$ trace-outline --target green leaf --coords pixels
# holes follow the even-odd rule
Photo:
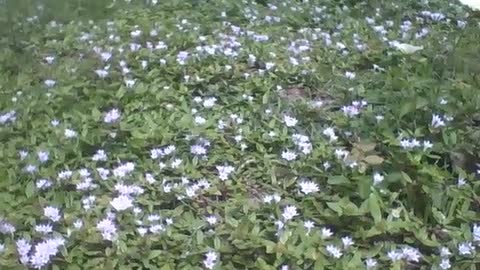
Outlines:
[[[376,195],[372,193],[373,194],[370,194],[368,201],[368,206],[371,214],[376,224],[380,222],[382,218],[382,215],[378,199]]]
[[[364,160],[366,160],[364,161],[371,165],[379,165],[383,163],[384,159],[381,157],[377,155],[369,155],[371,156],[367,156]]]
[[[32,181],[30,181],[27,185],[25,189],[25,194],[27,198],[28,198],[32,197],[35,191],[35,183]]]
[[[335,202],[328,202],[326,203],[328,207],[334,211],[339,214],[340,217],[343,213],[343,212],[342,208],[339,203]]]
[[[328,181],[326,182],[330,185],[346,185],[351,184],[349,180],[344,176],[342,175],[338,175],[340,176],[333,176],[329,177]]]

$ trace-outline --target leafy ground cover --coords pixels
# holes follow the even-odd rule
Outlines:
[[[476,14],[461,4],[447,1],[236,1],[230,0],[164,1],[11,1],[3,1],[0,60],[0,269],[367,269],[476,269],[480,261],[477,249],[480,242],[480,206],[478,172],[480,85],[480,31]]]

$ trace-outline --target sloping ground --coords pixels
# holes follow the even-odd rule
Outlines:
[[[479,258],[476,252],[480,240],[478,162],[480,90],[480,32],[476,15],[460,4],[443,1],[152,1],[46,1],[40,8],[21,0],[5,2],[1,40],[0,65],[0,269],[78,269],[475,269]]]

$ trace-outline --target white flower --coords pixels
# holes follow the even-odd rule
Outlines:
[[[118,211],[122,211],[127,209],[133,207],[133,200],[128,196],[124,195],[120,195],[120,196],[114,199],[110,202],[110,205]]]
[[[210,251],[205,256],[205,258],[203,262],[204,266],[208,269],[213,269],[215,265],[217,260],[218,260],[218,256],[216,252]]]
[[[375,174],[374,172],[373,181],[374,185],[376,185],[382,182],[383,182],[384,178],[384,176],[380,174],[377,171]]]
[[[442,118],[441,116],[434,114],[432,116],[431,126],[435,128],[439,128],[440,127],[445,126],[445,122]]]
[[[318,184],[315,183],[311,181],[303,181],[299,183],[301,190],[304,194],[310,194],[308,193],[318,192],[319,190]]]
[[[471,242],[465,242],[458,245],[458,251],[460,255],[472,255],[474,250],[474,248]]]
[[[289,205],[291,206],[286,206],[283,211],[282,216],[283,217],[285,221],[287,221],[298,215],[297,210],[298,209],[294,206],[293,206]]]
[[[354,72],[346,71],[345,73],[345,77],[351,80],[355,79],[356,75]]]
[[[203,102],[203,104],[204,108],[210,108],[214,106],[217,100],[215,97],[208,97],[210,98],[206,98]]]
[[[67,129],[69,128],[65,129],[64,133],[65,137],[69,138],[73,138],[77,137],[77,132],[71,129]]]
[[[55,80],[48,79],[44,81],[44,83],[47,87],[51,88],[51,87],[55,86],[56,82]]]
[[[44,163],[48,161],[49,157],[49,153],[46,151],[39,151],[37,154],[38,158],[41,163]]]
[[[310,220],[304,222],[304,226],[307,231],[307,234],[309,234],[311,230],[312,229],[313,229],[315,225],[314,226],[314,222]]]
[[[284,115],[284,121],[287,127],[291,127],[295,126],[298,122],[298,120],[296,118],[288,116],[289,115]]]
[[[408,261],[415,262],[419,262],[421,255],[418,249],[410,247],[404,247],[402,250],[402,257]]]
[[[218,172],[219,176],[220,179],[225,181],[226,180],[227,180],[229,176],[233,171],[234,173],[234,167],[228,165],[224,166],[221,166],[217,165],[216,168]]]
[[[354,242],[351,237],[347,236],[345,237],[344,237],[341,239],[344,247],[345,249],[349,247],[354,244]]]
[[[59,221],[61,217],[60,214],[59,209],[54,207],[48,206],[44,208],[44,216],[45,216],[54,222],[55,222]]]
[[[334,142],[338,140],[338,136],[336,136],[333,128],[329,127],[329,128],[324,129],[323,134],[328,137],[329,137],[330,142]]]
[[[76,229],[80,229],[83,225],[83,221],[79,219],[77,219],[73,224],[74,228]]]
[[[452,255],[452,254],[448,248],[446,247],[442,247],[440,250],[440,256],[443,257],[447,257],[451,255]]]
[[[107,156],[104,150],[100,149],[93,155],[92,160],[95,161],[105,161],[107,160]]]
[[[206,221],[211,225],[215,225],[217,222],[217,217],[213,215],[206,217]]]
[[[4,244],[2,243],[0,243],[0,254],[4,252],[6,249]]]
[[[179,167],[181,165],[182,161],[181,159],[177,158],[172,161],[170,167],[171,165],[171,168],[175,169]]]
[[[36,187],[43,190],[48,188],[52,186],[52,182],[46,179],[39,179],[36,183]]]
[[[450,269],[451,267],[450,260],[447,258],[443,258],[440,264],[439,263],[439,267],[443,270]]]
[[[58,250],[60,246],[64,245],[65,241],[63,238],[57,237],[58,238],[48,239],[35,245],[33,254],[30,257],[30,263],[33,268],[39,269],[45,267],[49,262],[51,257],[57,254]]]
[[[327,245],[326,249],[329,254],[335,258],[339,258],[343,255],[342,254],[341,250],[333,245]]]
[[[100,231],[104,240],[112,241],[116,238],[117,234],[117,229],[115,225],[111,219],[110,218],[106,218],[97,223],[96,229]]]
[[[105,114],[104,118],[104,122],[107,123],[112,123],[117,122],[121,115],[120,111],[118,109],[114,108],[115,109],[112,109],[108,112]]]
[[[425,47],[421,46],[417,46],[405,43],[395,43],[394,46],[396,49],[405,54],[412,54],[418,51],[423,49]]]
[[[322,228],[321,233],[321,235],[322,239],[326,239],[331,237],[333,234],[333,232],[328,228],[324,228],[326,227]]]
[[[40,233],[47,234],[52,232],[53,231],[53,227],[49,224],[39,224],[41,225],[36,225],[35,227],[35,231]]]
[[[192,154],[201,156],[206,154],[207,153],[207,149],[204,146],[200,145],[193,145],[192,147],[191,145],[190,151]]]
[[[283,151],[281,155],[283,159],[288,160],[286,161],[291,161],[296,159],[297,158],[297,154],[295,152],[287,150]]]
[[[196,125],[202,125],[206,123],[206,119],[200,116],[195,116],[194,121]]]
[[[372,258],[367,258],[369,259],[365,260],[365,264],[367,269],[372,269],[376,267],[377,266],[377,262],[376,260]]]
[[[388,252],[387,255],[393,262],[401,260],[403,257],[403,253],[399,251],[395,250],[392,250]]]

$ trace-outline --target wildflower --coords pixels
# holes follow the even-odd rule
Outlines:
[[[38,158],[41,163],[44,163],[48,161],[49,157],[49,153],[46,151],[39,151],[37,154]]]
[[[418,249],[410,247],[404,247],[402,250],[402,257],[408,261],[415,262],[419,262],[421,255]]]
[[[401,260],[403,258],[403,254],[401,252],[394,250],[392,250],[387,253],[387,257],[389,257],[389,259],[393,261],[393,262]]]
[[[60,214],[59,209],[54,207],[48,206],[43,209],[44,211],[44,216],[45,216],[54,222],[55,222],[59,221],[61,217]]]
[[[301,190],[304,194],[310,194],[308,193],[318,192],[319,190],[318,184],[315,183],[311,181],[303,181],[299,183]]]
[[[182,161],[181,159],[177,158],[178,159],[174,159],[171,164],[170,166],[174,169],[179,167],[181,165]]]
[[[443,258],[440,264],[439,263],[439,267],[443,270],[450,269],[451,267],[450,260],[447,258]]]
[[[458,251],[460,255],[472,255],[474,250],[474,248],[471,242],[463,242],[465,243],[460,243],[458,246]]]
[[[0,255],[2,253],[6,250],[5,245],[6,244],[0,243]]]
[[[447,257],[451,255],[452,255],[452,254],[448,248],[446,247],[442,247],[440,250],[440,256],[443,257]]]
[[[294,206],[293,206],[289,205],[291,206],[286,206],[283,211],[282,216],[283,217],[285,221],[287,221],[298,215],[297,210],[298,209]]]
[[[51,88],[51,87],[55,86],[56,82],[55,80],[48,79],[44,81],[44,83],[47,87]]]
[[[331,237],[333,234],[333,232],[328,228],[324,228],[326,227],[322,228],[321,233],[321,235],[322,239],[326,239]]]
[[[346,71],[345,73],[345,77],[351,80],[355,79],[356,75],[354,72]]]
[[[97,223],[96,229],[100,231],[104,240],[112,241],[116,238],[117,232],[116,226],[115,225],[111,219],[107,218],[106,218]]]
[[[286,161],[291,161],[296,159],[297,158],[297,154],[295,152],[287,150],[283,151],[281,155],[283,159],[288,160]]]
[[[338,140],[338,136],[335,135],[334,129],[329,127],[329,128],[324,129],[323,134],[328,137],[329,137],[330,142],[334,142]]]
[[[341,239],[344,247],[345,249],[349,247],[354,244],[354,242],[351,237],[347,236],[346,236]]]
[[[476,224],[473,225],[472,233],[473,237],[473,241],[480,241],[480,226],[479,226]]]
[[[445,126],[445,122],[442,118],[441,116],[434,114],[432,116],[431,126],[434,128],[438,128],[444,126]]]
[[[309,220],[304,222],[304,226],[307,231],[307,233],[308,235],[313,227],[314,229],[314,225],[315,226],[313,221]]]
[[[105,161],[107,160],[107,156],[104,150],[100,149],[93,155],[92,160],[95,161]]]
[[[218,256],[216,252],[210,251],[205,256],[205,258],[203,262],[204,266],[208,269],[213,269],[218,259]]]
[[[196,125],[202,125],[206,123],[206,119],[202,117],[197,115],[196,117],[195,115],[194,121]]]
[[[118,211],[123,211],[129,208],[133,207],[133,200],[128,196],[124,195],[120,195],[119,197],[113,199],[110,203],[110,205]]]
[[[217,100],[217,98],[213,97],[208,97],[210,98],[206,98],[203,102],[204,109],[205,108],[210,108],[214,106]]]
[[[104,122],[107,123],[112,123],[117,122],[121,115],[119,110],[115,108],[113,109],[112,109],[108,112],[105,114],[104,118]]]
[[[216,166],[216,168],[219,174],[219,178],[222,180],[227,180],[229,175],[234,171],[234,167],[228,165],[226,166]]]
[[[298,120],[296,118],[288,116],[289,115],[284,115],[284,121],[287,127],[291,127],[295,126],[298,122]]]
[[[83,225],[83,221],[79,219],[77,219],[73,224],[74,228],[76,229],[80,229]]]
[[[67,129],[69,128],[65,129],[64,134],[66,138],[73,138],[77,137],[77,132],[71,129]]]
[[[206,218],[206,220],[210,225],[215,225],[217,222],[217,217],[216,217],[213,215],[209,216]]]
[[[376,185],[382,182],[383,182],[384,178],[384,176],[380,174],[377,172],[376,172],[373,177],[373,181],[374,185]]]
[[[365,264],[367,269],[372,269],[376,267],[377,266],[377,262],[376,260],[372,258],[367,258],[369,259],[365,260]]]
[[[339,258],[343,255],[342,254],[341,250],[333,245],[327,245],[326,249],[329,254],[335,258]]]
[[[205,155],[207,153],[207,149],[204,146],[200,145],[193,145],[192,147],[191,145],[190,151],[192,154],[197,155]]]
[[[52,185],[51,181],[50,181],[46,179],[39,179],[36,183],[36,188],[39,189],[46,189],[52,186]]]
[[[22,239],[17,240],[16,243],[17,251],[20,256],[20,259],[21,263],[25,265],[28,264],[29,260],[29,258],[28,254],[30,251],[32,247],[32,246],[27,240],[22,238]]]

